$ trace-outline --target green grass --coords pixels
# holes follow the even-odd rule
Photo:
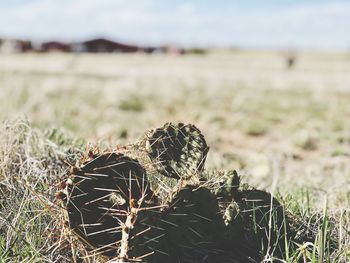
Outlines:
[[[129,97],[121,101],[119,105],[119,108],[124,111],[132,111],[139,112],[143,111],[145,107],[143,101],[146,99],[141,97],[133,95],[134,96],[129,96]]]

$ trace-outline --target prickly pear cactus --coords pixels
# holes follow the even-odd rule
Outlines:
[[[236,202],[232,201],[225,209],[223,216],[224,222],[226,226],[227,231],[225,233],[229,235],[229,239],[232,239],[237,240],[243,237],[244,235],[244,219],[242,215],[242,211],[241,211],[239,206]]]
[[[109,256],[114,256],[117,251],[117,243],[121,238],[121,222],[125,221],[128,212],[131,204],[138,205],[142,202],[143,205],[152,202],[153,194],[150,189],[145,171],[136,160],[130,158],[118,153],[110,152],[102,154],[89,156],[89,160],[84,162],[79,166],[72,168],[67,183],[67,191],[66,204],[68,215],[70,228],[82,239],[94,248],[98,253],[102,253]]]
[[[283,258],[285,249],[285,244],[286,236],[289,231],[289,224],[285,216],[285,212],[281,204],[267,192],[249,188],[246,184],[240,184],[240,178],[235,170],[226,172],[220,171],[213,175],[207,175],[209,181],[213,179],[210,177],[216,177],[215,183],[209,184],[211,188],[218,200],[222,215],[226,228],[225,234],[232,244],[250,244],[239,251],[242,254],[245,250],[246,255],[255,255],[255,258],[262,259],[266,253]],[[272,247],[276,248],[273,250],[268,250]]]
[[[219,199],[224,201],[226,202],[231,200],[234,198],[238,198],[239,192],[240,182],[240,178],[235,170],[231,171],[223,172],[221,172],[221,175],[216,174],[215,185],[213,186],[213,190],[215,194]]]
[[[195,186],[188,186],[178,192],[169,204],[169,207],[160,213],[153,211],[148,212],[144,219],[139,221],[142,227],[134,231],[139,232],[147,231],[140,235],[134,239],[133,252],[138,257],[144,254],[152,254],[147,257],[147,262],[216,262],[214,261],[204,261],[205,259],[214,258],[219,249],[218,245],[224,229],[224,224],[219,212],[219,208],[215,197],[207,188],[198,188]]]
[[[209,148],[201,132],[193,125],[167,123],[162,127],[154,130],[147,134],[147,138],[124,152],[125,154],[110,152],[99,154],[89,154],[80,164],[72,168],[66,183],[66,191],[63,197],[68,212],[69,226],[77,235],[93,248],[94,253],[102,254],[119,262],[240,262],[260,262],[266,254],[279,258],[284,258],[286,241],[290,240],[289,231],[290,224],[286,218],[282,205],[268,193],[253,189],[241,184],[237,171],[203,171],[206,158]],[[125,155],[136,157],[142,164],[131,158]]]
[[[173,252],[174,257],[177,257],[179,262],[182,262],[186,260],[199,261],[207,257],[212,253],[211,249],[215,247],[224,229],[224,225],[220,213],[216,197],[206,188],[199,188],[196,186],[187,186],[177,194],[170,204],[170,208],[167,212],[163,220],[168,227],[166,231],[171,248],[176,248]]]
[[[203,136],[198,128],[193,125],[189,124],[186,125],[182,123],[175,124],[171,123],[166,123],[163,127],[155,129],[148,134],[148,152],[150,157],[157,165],[159,172],[168,177],[179,179],[181,178],[188,179],[195,175],[200,174],[203,170],[205,161],[209,148]]]
[[[231,221],[231,230],[233,229],[238,230],[233,227],[237,226],[237,222],[241,221],[244,226],[244,231],[245,241],[254,247],[260,252],[261,256],[268,254],[279,258],[283,258],[285,254],[285,244],[286,240],[289,240],[289,222],[288,222],[282,205],[268,193],[260,190],[253,189],[251,190],[245,190],[241,191],[241,199],[236,201],[236,210],[238,206],[240,214],[236,219]]]

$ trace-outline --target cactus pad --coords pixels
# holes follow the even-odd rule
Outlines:
[[[216,185],[212,187],[216,196],[217,196],[219,200],[228,201],[232,200],[232,198],[238,198],[239,194],[240,180],[240,178],[235,170],[232,171],[224,172],[222,176],[220,176],[220,179],[216,181]]]
[[[207,188],[197,188],[192,186],[188,186],[178,192],[169,204],[169,207],[160,213],[151,210],[144,219],[140,221],[144,229],[150,228],[149,232],[139,236],[134,241],[134,250],[135,256],[155,252],[147,258],[147,262],[201,262],[206,258],[213,258],[219,249],[218,245],[224,229],[223,221],[219,212],[219,208],[215,197]],[[143,230],[138,228],[137,233]]]
[[[123,155],[111,152],[91,157],[91,160],[84,162],[81,166],[73,168],[69,176],[70,183],[67,186],[67,207],[70,227],[83,240],[97,250],[97,252],[112,256],[117,252],[116,242],[121,238],[120,222],[124,222],[129,206],[132,202],[140,204],[151,200],[153,195],[149,187],[145,171],[137,161]]]
[[[180,179],[178,178],[190,179],[194,174],[200,174],[203,170],[206,157],[209,149],[203,136],[198,128],[193,125],[189,124],[186,125],[182,123],[175,124],[171,123],[167,123],[163,127],[153,130],[150,134],[148,140],[148,147],[149,155],[158,165],[158,170],[165,176]]]
[[[241,212],[241,219],[243,218],[246,239],[248,243],[255,244],[258,251],[260,251],[261,255],[268,253],[279,258],[283,258],[285,251],[285,241],[290,239],[286,236],[289,232],[289,224],[285,216],[285,212],[282,205],[268,193],[260,190],[252,189],[254,190],[245,190],[241,192],[241,197],[242,199],[237,202]],[[275,250],[268,251],[271,247]]]

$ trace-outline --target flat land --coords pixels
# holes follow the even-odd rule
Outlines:
[[[327,197],[328,210],[336,219],[350,207],[350,53],[299,52],[295,54],[295,66],[287,68],[285,53],[269,51],[238,51],[214,51],[204,55],[188,55],[182,56],[138,54],[134,55],[108,54],[91,55],[83,54],[50,54],[0,55],[0,119],[12,122],[27,120],[31,127],[44,134],[53,129],[57,129],[73,138],[83,138],[86,142],[105,144],[113,147],[117,145],[131,143],[140,138],[147,129],[160,126],[167,122],[193,123],[202,131],[211,149],[207,159],[207,167],[213,169],[235,169],[244,176],[244,180],[255,187],[279,193],[283,196],[290,196],[301,206],[311,206],[313,211],[322,212]]]

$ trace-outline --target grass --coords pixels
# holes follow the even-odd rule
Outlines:
[[[121,101],[119,105],[119,108],[124,111],[131,111],[140,112],[144,110],[143,100],[144,99],[134,95],[133,96],[129,96],[129,98],[127,98]]]
[[[6,55],[0,62],[0,116],[2,120],[0,135],[0,262],[72,262],[85,253],[81,246],[72,244],[72,237],[63,230],[64,221],[60,210],[55,204],[54,196],[60,179],[66,175],[69,168],[68,162],[73,165],[89,142],[113,146],[128,143],[139,138],[146,129],[171,121],[191,122],[200,128],[206,137],[211,150],[207,160],[209,169],[238,169],[249,184],[275,193],[291,214],[297,215],[317,233],[317,241],[297,247],[293,246],[287,251],[289,262],[345,262],[350,261],[350,190],[349,133],[350,125],[347,119],[350,113],[350,85],[347,77],[350,72],[350,62],[341,54],[301,54],[295,69],[285,72],[283,62],[276,53],[235,52],[230,54],[215,53],[204,56],[170,57],[118,56],[83,56],[77,59],[74,67],[65,72],[65,67],[73,59],[68,55]],[[329,250],[336,240],[337,245],[334,251]]]
[[[2,183],[1,188],[1,226],[0,248],[2,261],[30,262],[53,261],[68,262],[84,253],[70,247],[69,238],[65,232],[63,214],[57,205],[54,192],[58,189],[57,185],[67,172],[69,165],[63,160],[69,160],[72,164],[80,154],[83,148],[80,140],[75,140],[62,131],[53,133],[61,136],[54,136],[52,131],[42,132],[30,126],[29,122],[19,121],[2,123],[1,130],[2,137],[1,158]],[[350,235],[348,228],[350,221],[349,211],[345,210],[338,212],[329,212],[327,203],[325,201],[323,211],[316,211],[314,202],[318,201],[311,189],[303,188],[287,196],[280,195],[278,196],[290,213],[299,217],[301,222],[309,225],[310,231],[315,231],[317,237],[314,243],[307,243],[294,250],[287,250],[287,262],[297,262],[300,258],[306,262],[347,262],[349,256],[348,247]],[[339,243],[335,251],[331,243]]]

